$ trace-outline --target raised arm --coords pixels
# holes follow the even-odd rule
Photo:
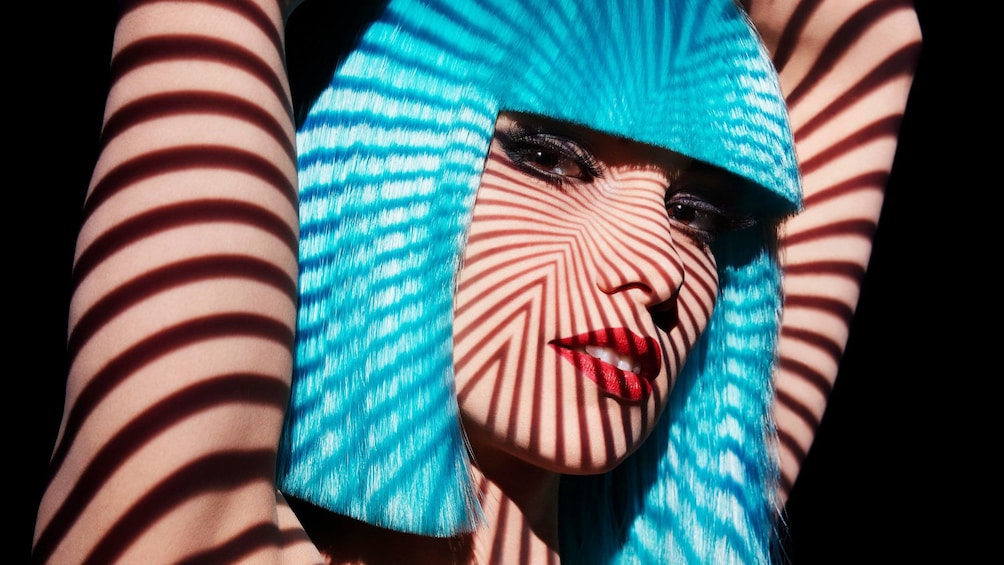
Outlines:
[[[100,154],[87,193],[73,267],[74,283],[68,329],[69,371],[62,424],[52,457],[49,482],[37,516],[32,560],[39,563],[174,563],[188,559],[219,563],[274,562],[299,550],[315,558],[294,525],[277,502],[273,484],[275,452],[289,386],[296,292],[297,216],[292,118],[283,57],[281,8],[279,0],[120,1]]]
[[[781,502],[785,502],[811,445],[837,374],[872,247],[872,238],[879,219],[887,179],[892,166],[901,121],[920,52],[920,28],[911,0],[748,0],[746,6],[773,55],[789,105],[804,184],[805,210],[786,225],[782,248],[785,265],[785,301],[779,347],[780,362],[775,381],[777,396],[775,407],[782,475]]]

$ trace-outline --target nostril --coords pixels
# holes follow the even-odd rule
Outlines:
[[[674,299],[660,304],[649,309],[649,312],[652,317],[653,321],[658,328],[664,331],[669,331],[678,324],[678,301]]]
[[[637,254],[625,255],[612,259],[605,255],[596,264],[593,278],[593,282],[597,289],[607,295],[622,295],[645,308],[653,308],[662,303],[674,300],[683,286],[686,275],[682,260],[676,256],[657,255],[657,256]]]

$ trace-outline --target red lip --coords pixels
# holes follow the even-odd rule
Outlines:
[[[594,382],[607,394],[629,401],[638,401],[648,398],[652,392],[652,384],[661,370],[661,351],[657,341],[650,337],[641,337],[624,328],[607,328],[570,337],[553,340],[548,344],[555,348],[562,357],[576,366],[580,373]],[[639,372],[624,370],[584,353],[581,349],[589,344],[611,348],[621,355],[629,356],[636,360],[639,367]]]

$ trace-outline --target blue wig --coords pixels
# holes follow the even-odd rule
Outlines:
[[[300,298],[293,386],[279,453],[278,482],[281,491],[335,512],[392,529],[440,537],[473,530],[481,518],[455,396],[452,356],[454,291],[474,201],[498,112],[506,110],[540,114],[675,151],[726,169],[749,181],[749,195],[767,218],[780,218],[800,207],[800,183],[786,109],[774,68],[750,22],[732,0],[391,0],[381,16],[369,26],[309,111],[298,133],[300,200]],[[637,452],[611,474],[562,478],[561,554],[571,562],[766,562],[771,539],[776,465],[771,449],[771,376],[780,306],[780,273],[765,233],[746,229],[715,243],[721,290],[709,325],[689,358],[656,430]]]

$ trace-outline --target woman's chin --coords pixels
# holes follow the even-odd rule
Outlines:
[[[633,442],[630,446],[612,446],[603,450],[601,456],[585,457],[583,453],[564,452],[560,457],[552,453],[544,453],[515,449],[510,450],[511,455],[533,466],[538,467],[550,472],[572,475],[594,475],[610,472],[626,460],[637,448],[642,442]]]

